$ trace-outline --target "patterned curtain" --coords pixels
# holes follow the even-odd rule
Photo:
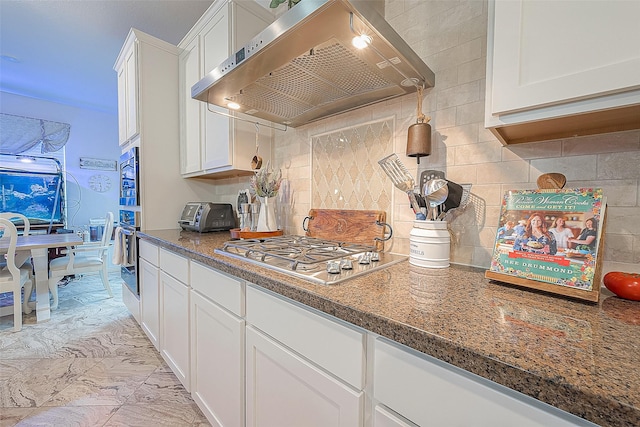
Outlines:
[[[49,153],[57,151],[65,145],[70,135],[70,124],[56,122],[45,120],[0,113],[0,153],[5,154],[18,154],[27,151],[41,143],[41,153]]]

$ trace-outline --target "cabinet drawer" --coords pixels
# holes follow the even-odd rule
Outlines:
[[[141,239],[139,242],[139,250],[138,248],[139,257],[145,259],[150,263],[157,267],[159,264],[159,247],[145,240]]]
[[[160,247],[160,263],[159,265],[162,270],[173,277],[186,284],[189,284],[189,263],[188,259]]]
[[[439,426],[467,425],[492,427],[501,426],[539,427],[548,426],[566,427],[571,426],[595,426],[594,424],[515,391],[467,372],[426,355],[419,354],[378,338],[375,343],[374,366],[374,398],[393,410],[417,424]]]
[[[193,289],[235,314],[241,317],[244,315],[244,282],[196,262],[191,262],[190,266],[191,280],[190,284]]]
[[[246,317],[248,323],[252,324],[295,351],[343,380],[357,389],[362,389],[364,382],[364,352],[365,338],[364,333],[330,318],[326,315],[300,306],[281,297],[269,294],[252,286],[247,286]]]

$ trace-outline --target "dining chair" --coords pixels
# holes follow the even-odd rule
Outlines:
[[[112,212],[107,212],[102,239],[97,245],[93,244],[89,244],[69,247],[62,252],[66,255],[51,260],[49,264],[49,289],[53,297],[52,309],[57,309],[58,305],[58,283],[64,276],[76,275],[95,272],[99,272],[104,286],[110,297],[114,297],[108,281],[108,251],[114,224],[114,217]]]
[[[19,213],[13,212],[0,212],[0,218],[2,218],[10,220],[16,225],[21,222],[23,226],[23,236],[28,236],[30,233],[30,222],[28,218],[24,215]],[[16,264],[18,268],[22,268],[29,269],[33,272],[33,268],[31,262],[31,255],[30,251],[17,251],[16,256]]]
[[[33,282],[28,269],[20,269],[16,264],[16,246],[18,234],[16,227],[10,219],[0,217],[0,227],[3,231],[1,239],[7,239],[9,243],[6,252],[3,251],[6,264],[0,271],[0,293],[13,292],[14,322],[14,331],[20,331],[22,327],[22,311],[27,309],[27,302],[33,287]],[[21,304],[21,291],[24,286],[24,303]]]

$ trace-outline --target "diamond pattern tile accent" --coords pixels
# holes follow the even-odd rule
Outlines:
[[[391,209],[393,185],[376,162],[393,152],[394,123],[391,118],[379,121],[365,124],[327,134],[312,136],[312,155],[311,166],[313,187],[311,193],[311,207],[321,209],[349,209],[382,210],[386,212],[388,218],[393,214]]]

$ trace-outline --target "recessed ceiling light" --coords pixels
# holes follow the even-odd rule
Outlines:
[[[240,109],[240,105],[238,103],[232,102],[228,102],[227,105],[227,107],[231,109],[236,110]]]
[[[5,61],[15,63],[19,63],[20,61],[19,59],[13,56],[7,55],[1,55],[0,58]]]

